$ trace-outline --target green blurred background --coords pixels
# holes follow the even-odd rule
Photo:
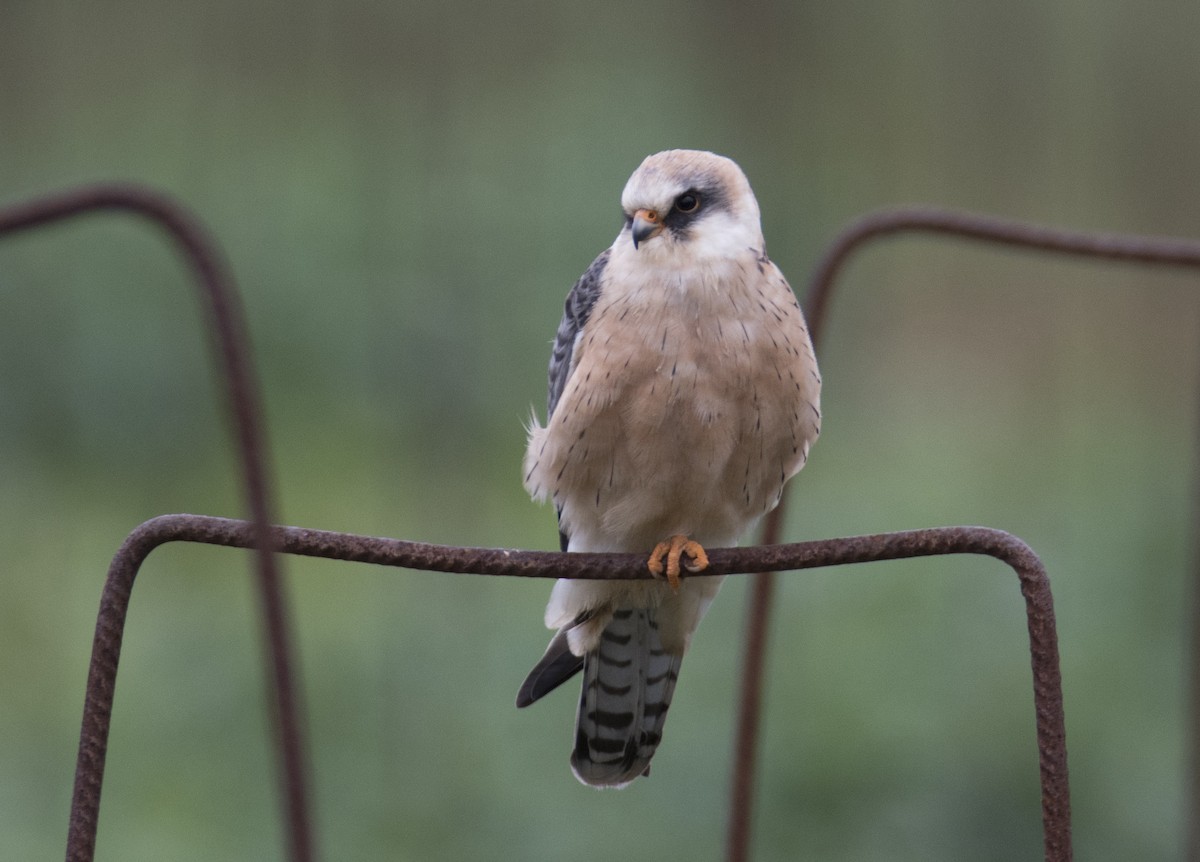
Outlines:
[[[553,548],[553,514],[530,503],[519,483],[525,417],[544,404],[544,367],[566,289],[619,228],[618,192],[644,154],[674,146],[714,149],[738,159],[759,193],[769,250],[799,290],[822,247],[852,216],[883,205],[928,201],[1079,228],[1200,236],[1199,6],[1191,0],[955,3],[406,2],[174,3],[5,0],[0,7],[0,203],[103,178],[141,180],[186,201],[220,239],[243,288],[265,392],[285,523],[458,544]],[[1055,588],[1063,656],[1077,857],[1092,860],[1179,859],[1183,846],[1184,674],[1200,311],[1196,276],[906,239],[877,244],[846,270],[823,346],[825,434],[793,488],[786,536],[796,539],[974,522],[1015,531],[1045,557]],[[549,584],[437,575],[288,559],[315,771],[316,826],[323,859],[719,859],[722,846],[746,581],[727,583],[689,657],[653,777],[619,793],[585,790],[568,773],[575,693],[566,691],[518,714],[514,690],[546,642],[540,619]],[[63,850],[84,681],[99,590],[110,555],[133,526],[161,512],[244,513],[191,280],[158,234],[128,217],[94,217],[0,242],[0,858],[53,859]],[[761,860],[1041,859],[1038,775],[1022,602],[1010,571],[991,560],[948,558],[787,575],[774,619],[755,847]],[[244,552],[172,545],[153,554],[135,591],[116,703],[97,859],[278,859],[283,854],[249,558]]]

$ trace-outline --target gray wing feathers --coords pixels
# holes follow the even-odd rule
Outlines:
[[[606,250],[597,257],[571,289],[565,301],[564,313],[558,328],[548,369],[548,417],[553,414],[572,369],[572,355],[576,338],[586,323],[600,293],[601,277],[612,250]]]
[[[572,360],[575,343],[588,319],[601,291],[601,278],[612,249],[606,249],[593,262],[570,290],[564,304],[564,312],[557,331],[548,368],[548,403],[547,420],[552,416],[573,368]],[[561,551],[568,551],[569,537],[559,529]]]
[[[650,761],[661,739],[666,715],[683,657],[664,651],[658,629],[655,609],[640,608],[616,610],[612,620],[603,633],[599,648],[585,657],[583,689],[577,716],[576,744],[571,759],[572,769],[579,780],[593,786],[623,786],[648,771]]]
[[[584,660],[570,652],[567,641],[567,632],[570,626],[560,630],[552,639],[543,656],[530,672],[518,692],[516,706],[521,709],[533,703],[569,679],[582,668]]]

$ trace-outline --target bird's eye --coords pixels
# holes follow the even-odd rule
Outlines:
[[[696,212],[700,207],[700,197],[698,193],[692,192],[686,192],[678,197],[675,203],[675,207],[679,212],[687,214]]]

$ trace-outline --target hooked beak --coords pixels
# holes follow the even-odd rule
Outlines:
[[[643,208],[636,211],[633,215],[631,225],[631,231],[634,246],[636,250],[641,243],[656,236],[662,232],[664,226],[661,217],[657,211]]]

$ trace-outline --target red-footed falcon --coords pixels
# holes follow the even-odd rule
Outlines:
[[[517,706],[528,706],[583,668],[572,769],[579,780],[593,786],[623,786],[646,772],[657,748],[684,651],[722,581],[718,576],[680,577],[680,564],[693,573],[708,565],[703,546],[731,547],[758,519],[778,504],[786,481],[801,469],[819,432],[821,380],[801,308],[781,272],[766,256],[758,206],[745,175],[732,160],[702,151],[672,150],[647,157],[629,179],[621,198],[625,224],[613,244],[596,259],[570,291],[550,359],[547,424],[531,421],[523,482],[535,500],[551,500],[557,509],[563,550],[574,552],[649,552],[648,567],[659,578],[641,581],[557,580],[546,611],[545,624],[558,632],[520,689]]]

